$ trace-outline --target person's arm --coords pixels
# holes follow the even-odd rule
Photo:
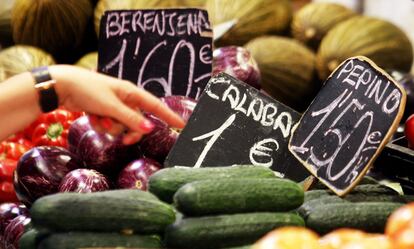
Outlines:
[[[184,121],[176,114],[168,108],[157,98],[143,89],[137,87],[131,83],[123,80],[119,80],[114,78],[72,66],[58,65],[48,67],[53,79],[57,81],[55,87],[59,100],[59,104],[72,111],[83,111],[105,117],[110,117],[124,125],[129,129],[129,131],[123,142],[130,143],[136,142],[143,134],[148,133],[151,129],[151,125],[141,114],[140,110],[151,112],[171,125],[180,128],[184,127]],[[0,84],[0,140],[2,140],[18,131],[23,129],[37,118],[41,113],[38,94],[34,87],[34,79],[30,73],[24,73],[11,78]]]

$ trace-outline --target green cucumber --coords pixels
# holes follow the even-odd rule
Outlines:
[[[308,201],[301,205],[297,210],[298,214],[307,221],[306,220],[308,216],[316,207],[323,206],[327,204],[336,203],[346,203],[347,201],[339,197],[334,195],[330,196],[329,195],[327,196],[323,196],[319,198]]]
[[[162,200],[171,203],[173,200],[173,196],[179,188],[187,183],[199,180],[229,178],[272,178],[276,177],[273,171],[268,168],[250,165],[236,165],[238,166],[224,167],[215,167],[193,168],[186,167],[174,168],[166,168],[159,171],[152,175],[149,180],[149,191],[157,196]]]
[[[166,245],[170,248],[195,248],[200,249],[229,247],[236,246],[240,246],[253,243],[267,233],[276,228],[284,226],[304,226],[304,221],[299,215],[292,213],[249,213],[247,214],[238,214],[228,215],[208,216],[196,218],[190,218],[184,219],[167,227],[165,235],[165,239]]]
[[[305,203],[309,201],[323,197],[330,196],[332,193],[327,190],[309,190],[304,193],[304,201]]]
[[[146,198],[146,194],[139,190],[115,190],[91,193],[63,193],[51,195],[38,199],[32,206],[31,211],[32,221],[35,227],[46,228],[56,231],[87,231],[116,232],[127,230],[134,232],[148,234],[163,232],[166,226],[175,221],[175,214],[173,208],[169,205],[153,198]]]
[[[189,216],[196,216],[218,214],[251,213],[249,212],[276,212],[293,210],[298,207],[303,203],[304,195],[303,189],[296,183],[290,180],[280,179],[275,178],[271,179],[252,179],[245,178],[243,179],[233,178],[231,179],[205,180],[192,182],[185,185],[178,190],[174,196],[174,203],[178,210]]]
[[[74,232],[69,232],[67,233],[61,233],[53,234],[42,240],[39,244],[38,249],[73,249],[86,248],[90,249],[95,248],[104,248],[113,247],[126,249],[129,248],[163,248],[159,237],[154,236],[136,235],[123,235],[114,233],[110,233]]]
[[[48,232],[40,231],[39,231],[36,229],[33,228],[29,230],[22,235],[19,240],[19,248],[22,249],[36,249],[39,242],[49,234]]]
[[[306,222],[306,226],[321,234],[324,234],[336,229],[345,227],[359,229],[369,232],[380,233],[384,232],[384,229],[387,219],[392,212],[403,205],[402,203],[376,202],[369,202],[365,203],[362,202],[358,203],[336,203],[318,206],[313,209],[311,213],[307,217]]]

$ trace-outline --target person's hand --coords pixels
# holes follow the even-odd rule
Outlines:
[[[124,143],[131,144],[136,142],[145,134],[150,132],[153,128],[153,124],[142,115],[141,111],[150,112],[174,127],[181,128],[186,124],[177,114],[172,111],[155,96],[127,81],[121,80],[101,74],[72,66],[59,65],[49,67],[52,77],[57,80],[56,89],[60,104],[69,110],[74,111],[82,111],[102,117],[91,116],[91,121],[94,126],[102,127],[110,132],[115,133],[121,132],[125,125],[129,130],[124,137]],[[116,121],[112,123],[112,119]]]

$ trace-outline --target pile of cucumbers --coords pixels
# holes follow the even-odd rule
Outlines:
[[[383,233],[388,218],[392,212],[406,203],[412,201],[412,197],[400,195],[398,192],[391,188],[374,181],[367,177],[348,194],[342,198],[337,196],[331,191],[322,188],[305,192],[305,202],[297,211],[305,220],[306,226],[322,235],[336,229],[345,227],[358,229],[374,233]]]
[[[31,208],[32,225],[34,228],[23,235],[19,242],[21,249],[70,249],[104,247],[147,248],[162,248],[162,236],[166,227],[175,221],[175,211],[171,206],[161,201],[151,193],[138,190],[112,190],[103,192],[89,193],[61,193],[44,197],[36,201]]]
[[[164,169],[151,176],[149,184],[149,190],[163,200],[168,202],[172,202],[175,207],[182,215],[182,219],[177,219],[175,223],[167,227],[164,239],[167,248],[178,248],[182,249],[197,248],[202,249],[225,248],[250,245],[267,233],[276,228],[284,226],[305,226],[304,221],[294,210],[303,204],[304,192],[300,185],[293,181],[277,178],[271,170],[263,167],[247,166],[234,166],[232,167],[221,167],[196,169],[192,168],[174,168]]]

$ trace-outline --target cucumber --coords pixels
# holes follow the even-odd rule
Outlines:
[[[229,247],[236,246],[240,246],[253,243],[267,233],[276,228],[283,226],[304,226],[304,221],[299,215],[291,213],[250,213],[246,214],[238,214],[228,215],[208,216],[196,218],[190,218],[184,219],[167,227],[165,235],[165,241],[168,248],[195,248],[200,249]]]
[[[298,207],[303,203],[304,195],[303,189],[296,183],[290,180],[280,179],[246,179],[248,178],[241,179],[233,178],[231,179],[207,180],[191,182],[185,185],[178,190],[174,196],[174,203],[178,210],[189,216],[195,216],[219,214],[249,213],[254,212],[276,212],[293,210]]]
[[[304,201],[305,203],[309,201],[323,197],[330,196],[332,193],[327,190],[308,190],[310,191],[306,191],[304,195]]]
[[[72,232],[68,233],[59,233],[53,234],[42,240],[39,244],[38,249],[73,249],[86,248],[90,249],[95,248],[106,248],[111,247],[115,248],[121,247],[125,249],[130,248],[163,248],[159,237],[154,236],[136,235],[124,235],[112,233]]]
[[[404,203],[406,202],[404,198],[402,196],[396,195],[375,195],[357,194],[349,194],[344,197],[344,201],[345,200],[352,202],[393,202]]]
[[[361,202],[362,203],[336,203],[318,206],[313,209],[311,213],[307,216],[306,225],[310,228],[319,233],[324,234],[336,229],[345,227],[359,229],[369,232],[379,233],[383,233],[387,219],[392,212],[404,204],[399,203],[369,202],[365,203]]]
[[[51,195],[38,199],[32,206],[31,211],[32,221],[35,227],[46,228],[55,231],[87,231],[116,232],[127,230],[138,233],[149,234],[163,232],[166,226],[175,221],[175,213],[171,206],[153,198],[149,198],[139,190],[115,190],[91,193],[63,193]]]
[[[246,245],[244,246],[231,247],[221,248],[222,249],[251,249],[252,247],[252,245]]]
[[[169,203],[173,202],[173,196],[179,188],[187,183],[199,180],[229,178],[274,178],[276,177],[273,171],[268,168],[250,165],[236,165],[238,166],[224,167],[189,168],[182,167],[180,168],[166,168],[159,171],[152,175],[149,180],[149,191],[157,196],[162,200]]]
[[[319,198],[308,201],[301,205],[297,210],[298,214],[307,221],[306,220],[308,216],[316,207],[323,206],[327,204],[338,203],[346,203],[347,201],[337,196],[331,195],[333,196],[323,196]]]
[[[49,234],[48,232],[39,231],[36,229],[33,228],[29,230],[22,235],[19,240],[19,248],[22,249],[36,249],[39,242]]]
[[[375,184],[377,185],[368,184],[370,185],[360,185],[355,187],[350,193],[351,194],[360,194],[369,196],[378,195],[399,195],[399,193],[393,189],[384,185],[380,184]]]

